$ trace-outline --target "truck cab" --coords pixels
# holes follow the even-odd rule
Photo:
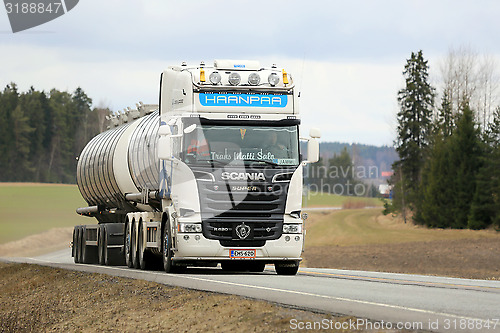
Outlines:
[[[223,268],[251,267],[258,271],[267,263],[274,263],[277,271],[291,273],[297,272],[302,253],[305,233],[301,211],[302,193],[302,167],[304,163],[317,161],[318,150],[316,138],[309,138],[308,158],[300,156],[298,99],[292,77],[283,69],[262,67],[255,61],[216,61],[212,68],[202,64],[195,67],[171,67],[162,73],[159,140],[158,150],[160,161],[160,193],[163,208],[170,218],[176,247],[171,259],[179,266],[199,262],[220,262]]]

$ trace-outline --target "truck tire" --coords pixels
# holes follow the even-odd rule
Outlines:
[[[72,256],[74,260],[74,263],[78,263],[78,258],[76,254],[77,250],[77,243],[78,245],[77,238],[77,226],[75,226],[73,231],[72,240]]]
[[[104,265],[105,263],[104,253],[105,249],[104,244],[104,229],[103,225],[99,225],[98,232],[98,262],[100,265]]]
[[[172,260],[173,252],[171,248],[172,246],[172,242],[170,222],[167,218],[164,226],[162,238],[162,249],[163,267],[166,273],[171,273],[175,272],[175,267]]]
[[[280,275],[296,275],[298,271],[299,266],[299,262],[293,261],[284,261],[282,262],[276,262],[275,265],[275,269],[277,274]]]
[[[105,265],[112,266],[123,265],[124,263],[124,258],[120,249],[121,248],[112,247],[108,247],[109,243],[110,235],[110,228],[108,228],[105,223],[103,230],[104,230],[104,259]]]
[[[127,221],[125,227],[124,251],[125,261],[126,265],[130,268],[133,268],[132,253],[132,242],[131,231],[133,220],[132,222],[128,220]]]
[[[78,235],[78,244],[77,251],[78,259],[79,263],[83,263],[83,253],[82,249],[83,233],[83,226],[79,226]]]
[[[137,247],[138,236],[137,232],[136,223],[132,222],[131,237],[131,255],[132,267],[135,268],[139,268],[138,253],[138,245]]]
[[[143,238],[144,235],[143,224],[141,220],[139,224],[138,245],[138,261],[140,269],[143,270],[150,269],[151,260],[149,254],[146,250],[146,249]]]
[[[94,264],[98,262],[98,255],[97,248],[96,246],[92,246],[87,244],[86,235],[86,228],[84,225],[82,228],[82,240],[81,244],[82,258],[82,263],[87,264]]]

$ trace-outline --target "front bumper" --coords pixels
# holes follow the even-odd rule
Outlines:
[[[206,238],[201,234],[179,234],[177,236],[177,245],[173,260],[178,261],[194,260],[203,261],[241,260],[263,260],[267,261],[290,260],[301,260],[301,256],[303,244],[303,239],[304,235],[300,234],[283,234],[278,240],[268,240],[264,246],[258,247],[223,247],[218,240],[211,240]],[[255,249],[256,253],[255,258],[241,259],[230,259],[230,249],[236,249],[240,250],[247,249]],[[286,242],[286,236],[289,236],[289,240]],[[184,238],[188,235],[188,239]]]

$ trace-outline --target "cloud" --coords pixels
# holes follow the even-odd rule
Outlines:
[[[0,42],[2,66],[0,70],[0,85],[15,81],[23,91],[31,87],[47,90],[54,88],[71,91],[80,85],[94,100],[94,104],[104,103],[116,110],[133,105],[139,100],[156,104],[160,71],[168,66],[186,61],[194,65],[203,60],[209,65],[213,59],[259,59],[264,67],[275,63],[286,68],[293,75],[301,90],[300,99],[304,133],[313,126],[322,128],[323,140],[383,144],[391,144],[394,138],[394,118],[397,111],[396,94],[403,84],[401,73],[406,59],[412,51],[423,49],[425,58],[431,58],[431,77],[439,75],[435,60],[445,55],[451,45],[471,45],[481,52],[500,54],[496,33],[500,27],[496,16],[500,9],[500,2],[486,1],[480,5],[465,1],[364,1],[242,0],[237,2],[228,0],[192,0],[188,1],[152,0],[85,0],[65,15],[38,28],[10,35],[7,16],[0,18]]]

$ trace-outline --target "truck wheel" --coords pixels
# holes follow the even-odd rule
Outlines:
[[[170,222],[171,221],[167,220],[164,226],[163,232],[162,245],[163,245],[162,250],[163,265],[165,272],[170,273],[174,272],[175,271],[174,266],[172,260],[172,249],[171,251],[172,243],[170,223]]]
[[[131,228],[132,228],[131,224],[134,223],[127,220],[125,227],[125,232],[124,249],[124,253],[126,265],[130,268],[133,268],[132,253],[132,247],[131,240],[132,242],[131,235]]]
[[[138,238],[136,226],[136,223],[132,222],[131,237],[132,238],[131,243],[131,255],[132,267],[135,268],[139,268],[138,255],[138,249],[137,242]]]
[[[275,269],[277,274],[280,275],[296,275],[298,271],[299,265],[299,263],[295,261],[284,261],[282,262],[276,262],[275,265]]]
[[[104,245],[104,229],[103,225],[99,225],[98,234],[98,262],[100,265],[104,265],[105,264],[104,255],[105,248]]]
[[[88,250],[86,242],[86,231],[85,227],[82,227],[81,232],[81,262],[85,264],[88,264]]]
[[[139,228],[138,241],[138,260],[140,269],[143,270],[149,269],[150,265],[150,261],[149,254],[146,250],[144,243],[143,237],[144,235],[143,224],[141,220]]]
[[[78,256],[78,226],[75,226],[75,228],[73,228],[73,246],[71,250],[71,254],[73,257],[73,261],[77,264],[79,263]]]

